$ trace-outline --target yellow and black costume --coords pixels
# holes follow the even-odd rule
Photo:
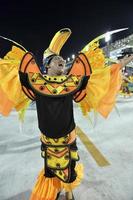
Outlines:
[[[75,125],[73,113],[73,100],[79,104],[82,110],[84,115],[93,110],[99,113],[106,118],[114,106],[116,96],[119,90],[121,82],[119,68],[121,67],[117,64],[109,66],[102,49],[99,48],[98,38],[88,44],[76,57],[68,74],[61,76],[49,76],[46,74],[42,74],[35,61],[34,57],[31,53],[14,46],[10,52],[2,59],[0,61],[0,112],[7,117],[13,108],[20,112],[27,107],[29,103],[29,99],[36,101],[38,120],[38,124],[41,134],[41,154],[44,159],[44,170],[41,171],[34,189],[31,196],[30,200],[52,200],[56,199],[57,193],[63,189],[70,191],[74,188],[79,185],[82,175],[83,165],[76,165],[76,161],[80,160],[77,150]],[[44,64],[46,64],[51,56],[59,55],[62,47],[70,35],[72,30],[65,28],[56,33],[50,44],[49,48],[44,53]]]
[[[88,81],[89,75],[87,76],[75,75],[69,74],[65,76],[54,76],[42,75],[38,69],[38,73],[32,72],[24,73],[25,67],[27,70],[31,69],[32,59],[29,63],[29,53],[27,53],[21,63],[20,68],[20,80],[22,85],[25,89],[25,93],[30,95],[32,91],[32,97],[36,102],[39,128],[41,132],[41,140],[42,144],[41,148],[42,152],[42,157],[44,157],[45,163],[45,177],[54,177],[55,175],[63,181],[69,183],[74,181],[76,177],[76,174],[74,170],[75,166],[75,161],[79,160],[79,157],[77,153],[75,125],[73,114],[73,98],[76,99],[75,94],[79,93],[84,90]]]

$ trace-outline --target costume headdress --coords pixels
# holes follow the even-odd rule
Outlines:
[[[62,29],[55,34],[51,42],[50,43],[49,47],[44,51],[43,56],[43,63],[46,68],[52,58],[56,55],[59,55],[60,53],[60,51],[67,40],[71,34],[71,30],[69,28],[65,28],[63,29]]]

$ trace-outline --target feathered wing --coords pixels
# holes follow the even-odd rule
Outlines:
[[[0,59],[0,113],[5,116],[8,116],[13,109],[15,109],[19,112],[20,111],[25,109],[29,103],[29,100],[27,96],[23,93],[19,78],[19,72],[18,74],[20,64],[22,59],[26,52],[26,51],[16,46],[12,46],[12,49],[4,56],[5,57]]]
[[[99,40],[95,39],[87,45],[85,47],[80,53],[84,54],[89,63],[91,68],[91,72],[90,77],[88,83],[84,92],[87,94],[85,96],[79,103],[83,113],[83,115],[87,115],[87,113],[93,110],[94,111],[100,113],[105,119],[112,110],[115,104],[116,97],[121,85],[121,80],[120,65],[116,63],[111,65],[107,64],[109,63],[103,51],[104,50],[99,47]]]

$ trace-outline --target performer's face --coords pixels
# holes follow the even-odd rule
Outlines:
[[[63,74],[66,63],[66,61],[60,56],[54,56],[50,62],[50,63],[48,67],[48,73],[47,71],[48,75],[54,76],[55,75],[62,75]]]

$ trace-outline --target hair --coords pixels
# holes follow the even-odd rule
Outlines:
[[[57,55],[55,54],[53,54],[43,59],[43,64],[46,69],[47,67],[50,63],[53,57]]]

